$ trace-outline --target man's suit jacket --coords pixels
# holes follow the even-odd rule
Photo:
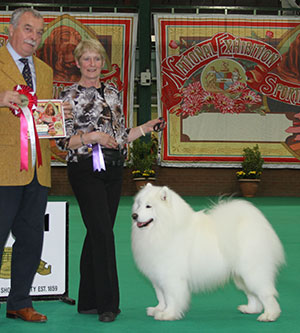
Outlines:
[[[32,168],[30,143],[28,143],[28,171],[24,170],[20,171],[20,118],[13,115],[9,108],[4,107],[0,107],[0,186],[12,186],[27,185],[32,181],[34,174],[34,168]],[[26,84],[22,75],[7,49],[5,45],[0,48],[0,91],[12,90],[18,84]],[[36,57],[33,56],[36,74],[36,83],[37,89],[36,94],[38,99],[51,99],[53,94],[53,73],[52,68]],[[39,183],[44,186],[50,187],[51,181],[50,163],[51,155],[49,139],[41,139],[40,143],[42,154],[42,166],[38,167],[36,162],[36,170]]]

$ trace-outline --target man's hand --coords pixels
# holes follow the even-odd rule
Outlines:
[[[18,106],[15,104],[21,104],[21,100],[20,95],[17,91],[3,91],[5,92],[0,92],[0,107],[7,107],[12,108],[16,110],[18,109]]]

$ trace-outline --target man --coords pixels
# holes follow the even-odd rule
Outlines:
[[[20,134],[20,118],[14,115],[9,108],[18,109],[15,104],[21,104],[20,94],[13,90],[17,84],[27,85],[21,73],[25,65],[18,59],[23,58],[28,58],[33,87],[38,99],[50,99],[52,95],[53,72],[49,66],[33,55],[41,41],[44,28],[44,22],[40,13],[30,8],[19,8],[13,12],[9,27],[9,41],[7,45],[0,48],[0,171],[0,262],[6,241],[10,230],[15,238],[12,254],[11,273],[11,287],[7,302],[7,318],[20,318],[26,321],[35,322],[47,322],[47,317],[35,311],[32,306],[32,301],[29,295],[34,276],[39,265],[42,250],[44,227],[44,215],[47,202],[48,189],[50,185],[50,148],[48,139],[39,140],[42,158],[42,165],[38,165],[37,145],[32,134],[28,143],[28,170],[20,168],[21,151]],[[28,128],[33,128],[32,117],[27,116]],[[24,161],[24,148],[22,154]]]

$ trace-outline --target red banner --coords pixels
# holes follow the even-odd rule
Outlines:
[[[132,126],[133,120],[133,115],[131,110],[133,109],[134,75],[137,22],[138,14],[112,13],[90,14],[64,13],[48,13],[44,15],[45,27],[42,42],[37,52],[37,56],[50,65],[53,69],[54,76],[53,89],[53,98],[58,98],[60,93],[65,87],[78,81],[80,77],[80,73],[75,63],[73,52],[80,40],[93,38],[98,39],[103,48],[103,53],[105,56],[105,67],[102,73],[102,80],[114,85],[120,90],[126,122],[127,126]],[[0,19],[1,26],[0,31],[0,46],[6,42],[7,38],[8,28],[11,12],[2,12]],[[64,162],[64,158],[65,154],[56,147],[55,142],[52,142],[53,161],[59,161]]]
[[[159,71],[159,111],[168,121],[168,127],[164,133],[162,153],[162,164],[178,166],[193,165],[221,165],[234,166],[240,161],[244,147],[259,144],[265,160],[271,167],[281,165],[295,167],[299,166],[300,149],[299,122],[300,114],[297,108],[300,103],[299,91],[300,85],[300,76],[298,63],[300,59],[298,31],[300,27],[298,19],[289,17],[251,17],[232,15],[210,17],[203,15],[182,17],[175,15],[167,17],[159,14],[155,15],[156,31],[157,67]]]

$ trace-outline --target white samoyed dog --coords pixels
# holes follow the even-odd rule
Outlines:
[[[285,262],[283,247],[278,237],[270,224],[261,212],[249,202],[241,199],[223,200],[210,209],[196,212],[177,194],[166,186],[160,187],[149,184],[137,193],[132,209],[132,249],[134,259],[140,271],[152,282],[158,301],[158,306],[147,308],[147,314],[158,320],[177,320],[182,318],[189,306],[191,292],[206,291],[223,284],[232,278],[237,288],[243,291],[246,295],[248,300],[247,304],[237,306],[241,312],[250,314],[263,312],[258,318],[259,321],[275,321],[280,315],[280,307],[276,299],[278,293],[275,287],[275,281],[278,269]]]

